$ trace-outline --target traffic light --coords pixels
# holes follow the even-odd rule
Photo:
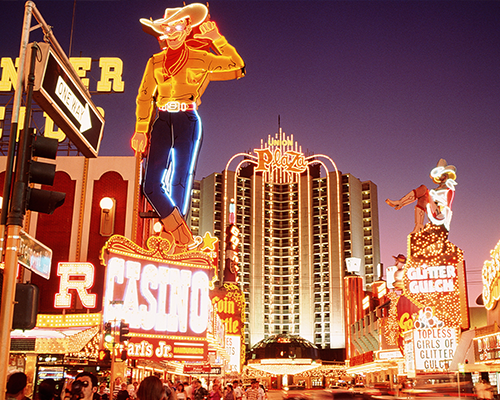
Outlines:
[[[104,341],[107,343],[111,343],[113,342],[112,325],[110,322],[106,322],[104,326]]]
[[[15,303],[13,316],[12,329],[17,329],[28,330],[33,329],[36,325],[39,301],[39,287],[33,284],[21,283],[16,283]]]
[[[101,362],[109,362],[111,359],[111,355],[110,350],[104,349],[100,349],[98,355],[98,360]]]
[[[120,320],[119,335],[119,341],[120,343],[125,341],[129,339],[131,337],[127,336],[129,332],[129,324],[124,322],[123,319],[121,322]]]
[[[32,132],[32,128],[30,128],[30,132],[28,136],[29,144],[26,157],[27,166],[26,170],[27,174],[27,182],[26,209],[37,212],[51,214],[64,203],[65,197],[65,193],[28,187],[30,183],[53,186],[56,170],[55,164],[37,161],[33,160],[33,157],[40,157],[55,160],[57,154],[58,140],[41,136],[35,136]]]

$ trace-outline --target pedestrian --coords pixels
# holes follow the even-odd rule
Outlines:
[[[121,385],[121,390],[118,391],[117,396],[117,400],[129,400],[130,396],[129,392],[128,391],[128,387],[127,383],[123,382]]]
[[[183,384],[186,395],[186,400],[193,400],[192,397],[192,393],[193,389],[189,382],[185,381]]]
[[[259,400],[260,394],[259,386],[259,382],[255,379],[254,378],[251,382],[251,386],[248,388],[244,394],[244,399],[247,400]]]
[[[186,391],[184,390],[184,386],[182,383],[178,383],[176,389],[177,400],[187,400],[186,395]]]
[[[196,378],[193,382],[193,400],[205,400],[209,395],[209,394],[208,390],[201,385],[201,381],[197,379]]]
[[[100,383],[97,395],[99,395],[100,400],[109,400],[109,390],[105,382],[101,382],[103,383]]]
[[[229,383],[226,387],[226,389],[224,395],[224,400],[235,400],[234,390],[232,385],[230,384]]]
[[[137,392],[137,396],[139,400],[164,400],[166,395],[165,388],[162,382],[158,377],[154,376],[150,376],[141,381]]]
[[[59,394],[57,388],[57,384],[55,380],[53,379],[44,379],[38,386],[37,392],[38,398],[40,400],[59,400]]]
[[[486,400],[493,399],[493,395],[491,385],[483,379],[480,379],[476,385],[475,386],[475,390],[478,400]]]
[[[68,381],[65,383],[66,387],[65,392],[64,399],[79,400],[77,399],[88,400],[94,400],[94,396],[98,389],[98,380],[96,376],[90,372],[85,371],[76,375],[75,380],[73,381]]]
[[[242,400],[243,394],[243,390],[240,385],[240,383],[238,380],[234,380],[233,383],[233,388],[235,400]]]
[[[214,382],[212,386],[212,390],[210,391],[209,398],[211,400],[222,400],[223,398],[223,393],[221,389],[220,384],[216,382]]]
[[[117,397],[118,393],[121,389],[121,378],[119,377],[117,377],[114,382],[113,392],[112,394],[113,400],[117,400]]]
[[[10,399],[21,400],[28,399],[25,394],[27,383],[27,376],[22,372],[17,371],[9,375],[7,382],[6,391],[6,399]]]

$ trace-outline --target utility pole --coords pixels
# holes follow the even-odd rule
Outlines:
[[[11,339],[10,335],[14,312],[15,292],[18,263],[18,251],[20,244],[20,233],[24,219],[24,198],[26,191],[23,184],[24,180],[26,147],[28,146],[28,129],[31,111],[31,100],[34,77],[34,66],[36,50],[34,45],[30,69],[29,86],[24,128],[21,133],[16,163],[16,180],[14,185],[12,205],[5,197],[2,213],[9,211],[6,223],[7,229],[7,237],[5,249],[4,278],[2,292],[2,300],[0,308],[0,400],[4,400],[9,361]],[[17,84],[15,91],[14,109],[10,135],[9,149],[14,150],[8,156],[13,158],[15,145],[10,144],[16,140],[20,101],[22,93],[22,78],[24,74],[24,63],[31,20],[31,10],[26,7],[23,26]],[[6,161],[12,175],[13,159]],[[10,187],[8,189],[8,199],[10,199]],[[1,233],[5,235],[5,227]]]

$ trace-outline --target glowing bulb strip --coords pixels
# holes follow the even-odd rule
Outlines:
[[[36,328],[45,328],[47,327],[54,328],[85,327],[99,325],[102,323],[102,313],[88,313],[84,314],[38,314]]]
[[[482,269],[482,277],[483,287],[482,294],[485,307],[488,311],[494,309],[500,297],[500,240],[492,251],[490,251],[491,259],[484,262]]]
[[[55,294],[54,305],[55,308],[71,308],[72,295],[69,291],[70,289],[74,289],[85,308],[95,308],[97,295],[88,293],[88,289],[92,288],[94,284],[94,280],[95,270],[94,266],[90,263],[85,262],[81,263],[75,263],[63,262],[58,263],[57,274],[60,278],[59,292]],[[73,279],[76,277],[82,277],[85,279]]]

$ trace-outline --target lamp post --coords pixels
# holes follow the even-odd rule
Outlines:
[[[115,380],[115,361],[116,353],[115,355],[116,339],[116,331],[117,321],[116,317],[113,321],[112,330],[112,340],[111,363],[111,367],[110,390],[110,399],[114,398],[113,397],[114,388]],[[123,301],[115,300],[114,301],[110,301],[110,304],[113,305],[119,304],[123,305]]]

